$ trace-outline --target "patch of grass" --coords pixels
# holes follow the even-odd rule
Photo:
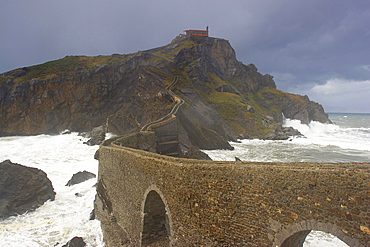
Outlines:
[[[216,74],[208,72],[207,74],[208,76],[211,80],[213,84],[213,87],[211,87],[215,90],[217,87],[227,84],[231,86],[231,84],[227,83],[216,75]]]
[[[259,99],[267,101],[271,106],[271,110],[275,112],[280,110],[279,105],[280,101],[292,100],[293,101],[295,105],[304,107],[306,105],[306,101],[305,101],[303,96],[289,93],[285,92],[275,89],[267,87],[265,87],[258,91],[257,96]]]
[[[191,83],[191,79],[190,79],[188,74],[184,71],[176,68],[171,70],[173,74],[178,76],[178,81],[175,86],[171,88],[173,92],[178,93],[179,91],[179,89],[187,87],[192,88],[193,88],[193,85]]]
[[[152,53],[155,55],[156,55],[172,60],[177,53],[182,49],[187,48],[192,48],[190,47],[194,46],[195,42],[190,40],[184,40],[180,42],[175,44],[169,44],[159,51]]]
[[[258,94],[251,93],[246,95],[241,95],[225,92],[219,92],[214,89],[222,85],[229,85],[235,89],[235,86],[230,82],[223,80],[216,75],[208,72],[208,77],[210,78],[212,83],[208,83],[207,86],[210,90],[210,93],[198,90],[198,95],[208,103],[214,106],[214,107],[221,116],[236,134],[246,133],[251,136],[262,137],[270,133],[274,124],[270,126],[264,126],[263,120],[266,115],[270,115],[271,112],[279,109],[266,109],[260,104],[264,100],[263,91]],[[248,112],[248,104],[254,108],[254,113]],[[270,88],[266,88],[266,92],[269,92]],[[275,89],[271,89],[271,92],[275,93]]]
[[[39,79],[49,78],[54,76],[59,73],[63,73],[68,72],[75,69],[80,63],[80,58],[76,56],[67,56],[65,58],[48,62],[47,62],[43,64],[32,66],[27,68],[28,72],[24,75],[15,79],[15,82],[18,82],[30,80],[34,78]]]
[[[118,64],[123,62],[133,56],[114,54],[113,55],[85,56],[67,56],[61,59],[56,60],[47,62],[42,64],[27,67],[28,72],[24,75],[13,79],[17,83],[21,82],[26,81],[33,79],[46,79],[51,78],[59,74],[70,75],[75,72],[76,68],[80,67],[81,68],[86,70],[91,68],[97,65],[110,64]]]
[[[215,90],[219,86],[227,84],[231,86],[230,84],[224,81],[214,74],[208,72],[208,77],[210,78],[212,83],[206,85],[211,89],[209,95],[203,91],[198,91],[199,96],[213,106],[225,121],[233,130],[236,133],[241,133],[245,132],[245,128],[243,127],[243,123],[249,115],[246,109],[246,105],[241,102],[242,96],[231,93],[225,92],[219,92]]]

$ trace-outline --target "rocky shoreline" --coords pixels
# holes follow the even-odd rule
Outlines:
[[[10,160],[6,160],[0,163],[0,193],[1,197],[0,202],[0,220],[3,220],[11,216],[16,216],[34,211],[35,210],[49,200],[54,201],[56,193],[53,188],[52,182],[48,178],[46,173],[40,169],[24,166],[16,163],[12,163]],[[84,171],[83,172],[79,172],[73,175],[71,179],[67,182],[66,186],[72,186],[74,185],[96,177],[96,175],[90,172]],[[69,246],[80,247],[87,246],[83,238],[76,236],[62,246],[68,247]],[[78,197],[83,196],[76,192],[75,196]],[[90,217],[90,219],[96,219]]]

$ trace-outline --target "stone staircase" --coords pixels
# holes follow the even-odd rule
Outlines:
[[[176,103],[170,112],[165,116],[157,120],[151,122],[147,124],[142,127],[141,131],[151,131],[155,132],[157,140],[157,150],[159,154],[175,157],[181,157],[182,154],[180,146],[179,135],[177,125],[177,120],[176,115],[179,109],[184,103],[184,101],[173,93],[170,88],[176,84],[178,80],[178,76],[176,76],[171,84],[166,88],[169,94]]]
[[[178,140],[178,135],[176,134],[172,135],[166,135],[157,137],[157,149],[159,153],[165,155],[175,157],[180,157],[180,153],[179,146],[180,142]]]

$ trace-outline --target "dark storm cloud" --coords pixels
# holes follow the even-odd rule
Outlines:
[[[301,79],[308,80],[316,77],[339,75],[344,72],[348,75],[357,79],[363,79],[368,73],[364,70],[359,72],[358,68],[369,62],[369,28],[367,23],[370,19],[369,8],[363,8],[369,3],[361,4],[359,0],[355,5],[350,5],[345,1],[285,1],[269,18],[261,27],[254,40],[250,42],[250,56],[254,57],[266,70],[299,75]]]
[[[370,31],[368,25],[370,21],[370,2],[366,0],[347,1],[343,0],[264,0],[236,0],[232,1],[210,0],[205,1],[195,0],[182,1],[178,0],[138,1],[108,0],[36,0],[29,1],[11,0],[0,0],[0,72],[53,60],[69,55],[93,55],[136,52],[167,44],[177,35],[186,29],[193,28],[202,29],[209,25],[211,36],[229,39],[237,54],[239,60],[246,64],[254,63],[262,73],[268,73],[273,75],[279,89],[297,93],[307,93],[311,98],[320,102],[326,102],[324,106],[327,110],[338,110],[329,102],[336,102],[334,106],[345,110],[369,112],[363,105],[370,105],[369,99],[359,98],[350,110],[344,93],[340,98],[338,88],[350,84],[366,88],[370,75]]]

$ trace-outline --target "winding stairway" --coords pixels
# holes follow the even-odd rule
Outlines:
[[[176,103],[170,112],[165,116],[161,118],[151,122],[145,125],[141,128],[141,131],[154,131],[156,135],[157,141],[157,150],[159,154],[175,157],[180,157],[182,154],[180,146],[179,135],[177,127],[177,122],[176,115],[179,109],[184,103],[185,101],[176,95],[171,89],[178,81],[178,76],[176,76],[173,81],[166,89],[173,100]]]

